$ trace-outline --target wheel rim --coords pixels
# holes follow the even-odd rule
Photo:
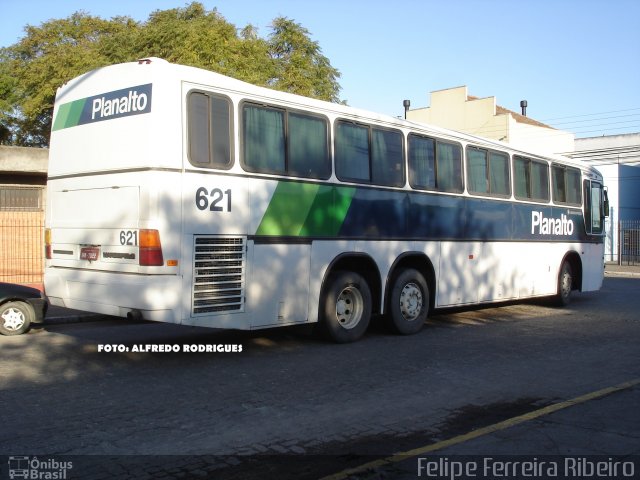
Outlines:
[[[364,301],[361,293],[357,288],[350,286],[343,289],[338,296],[336,304],[336,317],[339,324],[346,329],[351,329],[358,325],[362,317],[364,309]]]
[[[22,312],[15,308],[8,308],[2,315],[4,326],[7,330],[12,331],[16,331],[20,329],[24,325],[26,320]]]
[[[419,317],[422,310],[423,302],[423,295],[421,290],[417,284],[411,282],[405,285],[400,295],[400,309],[403,316],[407,321],[412,321]]]

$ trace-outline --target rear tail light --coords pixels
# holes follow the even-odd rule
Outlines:
[[[45,254],[45,258],[48,259],[52,259],[51,235],[51,230],[48,228],[44,230],[44,234]]]
[[[139,264],[142,266],[162,266],[164,263],[159,233],[157,230],[149,229],[142,229],[138,232],[140,236],[139,241]]]

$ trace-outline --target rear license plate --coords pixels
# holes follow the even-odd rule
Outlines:
[[[80,256],[80,260],[96,261],[99,259],[100,253],[100,247],[81,247]]]

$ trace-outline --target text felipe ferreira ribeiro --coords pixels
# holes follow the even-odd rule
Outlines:
[[[452,460],[446,457],[432,458],[418,457],[418,477],[427,478],[453,480],[474,478],[485,479],[516,479],[531,478],[545,479],[557,477],[562,478],[601,478],[612,479],[635,478],[636,466],[634,461],[616,458],[594,456],[578,457],[559,458],[555,457],[537,458],[505,458],[481,457],[475,460],[465,461]]]
[[[238,353],[242,352],[243,346],[240,344],[135,344],[131,345],[117,344],[98,344],[98,352],[115,353],[209,353]]]

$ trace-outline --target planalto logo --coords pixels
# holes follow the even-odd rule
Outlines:
[[[574,224],[573,220],[567,218],[566,214],[562,214],[560,218],[545,218],[543,212],[539,211],[532,211],[531,224],[531,235],[548,235],[569,236],[573,234],[574,228]]]
[[[105,96],[92,99],[91,120],[102,120],[112,116],[129,114],[137,112],[144,113],[149,102],[147,93],[143,92],[139,93],[135,88],[126,92],[124,96],[112,98]]]
[[[152,84],[146,84],[108,92],[59,105],[57,111],[52,130],[55,131],[80,125],[119,118],[126,116],[150,113],[152,103]]]

